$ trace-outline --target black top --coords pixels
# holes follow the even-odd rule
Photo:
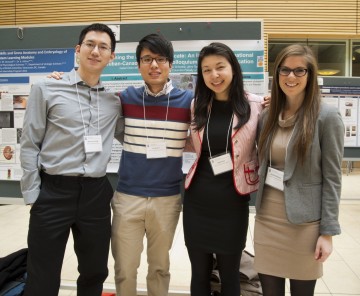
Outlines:
[[[209,158],[210,155],[208,147],[207,134],[207,127],[205,127],[201,155],[196,172],[189,188],[185,191],[183,217],[185,242],[188,247],[201,249],[207,252],[214,253],[234,254],[241,252],[245,246],[248,223],[248,219],[249,211],[248,207],[249,195],[241,196],[235,190],[232,171],[227,172],[215,176],[210,165]],[[231,106],[228,102],[214,100],[213,103],[209,123],[209,129],[208,134],[211,152],[212,156],[226,152],[226,143],[228,140],[228,151],[232,152],[231,139],[232,125],[230,128],[230,133],[227,140],[229,125],[233,114]]]

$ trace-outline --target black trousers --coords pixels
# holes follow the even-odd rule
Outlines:
[[[74,243],[74,248],[78,261],[79,276],[77,280],[77,296],[101,296],[103,283],[108,275],[107,265],[111,232],[111,220],[110,201],[113,195],[113,188],[106,177],[97,178],[62,176],[55,176],[42,173],[42,183],[39,197],[31,208],[28,237],[28,258],[27,267],[28,275],[24,296],[57,296],[60,285],[61,270],[67,241],[71,230],[73,235]]]
[[[187,248],[191,265],[192,274],[191,281],[191,296],[211,296],[210,281],[213,266],[213,254],[197,249],[188,247]],[[217,266],[221,280],[221,296],[240,296],[240,274],[239,270],[241,257],[241,252],[237,254],[216,254],[217,262]]]

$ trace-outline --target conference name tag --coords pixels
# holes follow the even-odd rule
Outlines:
[[[84,140],[85,150],[86,153],[97,152],[101,152],[102,150],[102,139],[101,135],[87,135],[89,136],[84,136]]]
[[[214,175],[217,175],[233,170],[233,164],[231,158],[230,153],[224,153],[224,154],[213,156],[215,157],[209,157],[210,164],[212,168]]]
[[[270,167],[268,167],[267,175],[264,183],[272,187],[281,191],[285,190],[284,189],[284,185],[283,181],[284,177],[284,172]]]
[[[149,143],[146,144],[146,153],[147,159],[162,158],[166,158],[167,156],[167,152],[166,143],[164,140],[163,142]]]

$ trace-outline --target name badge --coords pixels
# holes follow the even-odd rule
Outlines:
[[[215,157],[209,157],[210,164],[212,168],[214,175],[217,175],[233,170],[233,164],[232,162],[230,153],[224,153],[224,154],[213,156]]]
[[[270,167],[268,167],[267,175],[264,183],[272,187],[281,191],[285,190],[284,189],[284,185],[283,181],[284,177],[284,172]]]
[[[84,136],[84,140],[85,150],[86,153],[97,152],[101,152],[102,150],[102,139],[101,135],[92,135],[88,136]]]
[[[166,142],[157,142],[155,143],[147,143],[146,146],[146,153],[147,159],[162,158],[166,158],[167,156]]]

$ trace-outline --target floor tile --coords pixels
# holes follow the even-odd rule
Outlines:
[[[341,261],[328,261],[324,266],[324,275],[322,279],[326,285],[333,294],[337,293],[340,294],[360,294],[360,279],[351,269],[345,262]]]
[[[340,207],[340,222],[342,229],[342,234],[334,237],[334,252],[324,264],[324,277],[318,280],[315,290],[315,295],[322,296],[343,296],[347,295],[360,296],[360,186],[353,186],[360,182],[360,170],[352,171],[348,176],[343,175],[342,197]],[[26,247],[26,242],[30,207],[17,204],[15,205],[0,205],[0,258],[20,249]],[[174,243],[170,253],[170,265],[171,279],[170,286],[171,296],[188,294],[191,276],[190,265],[183,237],[182,218],[179,222],[174,238]],[[59,296],[76,296],[77,261],[73,249],[73,241],[70,235],[65,255],[62,273],[62,285],[67,288],[60,291]],[[146,244],[145,238],[138,279],[139,295],[146,295],[146,275],[147,271]],[[111,253],[109,253],[109,275],[104,286],[107,291],[114,292],[114,274],[113,267],[114,263]],[[250,213],[248,238],[246,248],[253,254],[253,245],[254,209],[252,208]],[[288,286],[287,282],[286,294],[290,296]]]

